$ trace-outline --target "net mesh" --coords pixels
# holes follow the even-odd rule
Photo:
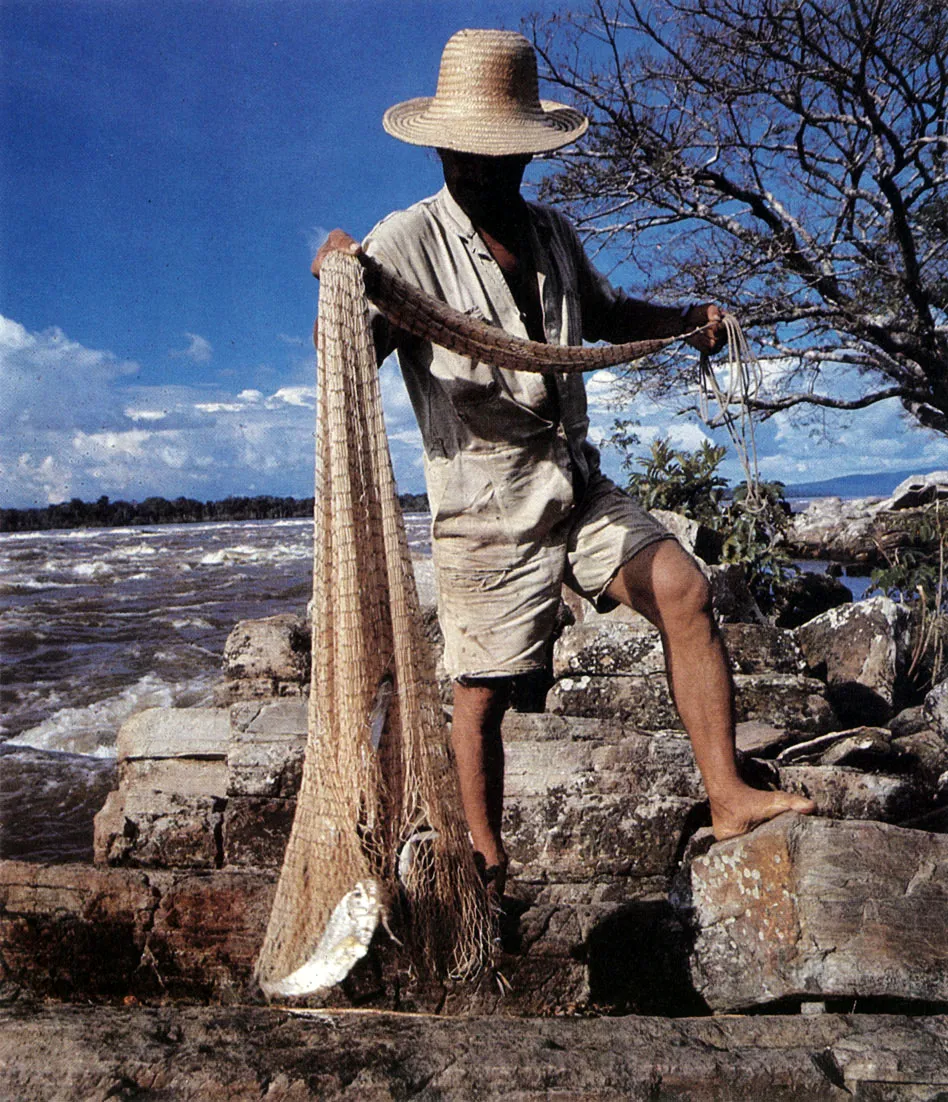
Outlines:
[[[430,974],[471,978],[490,960],[492,919],[464,825],[430,647],[425,638],[408,545],[401,516],[384,425],[380,388],[359,261],[335,252],[322,267],[319,311],[312,656],[308,738],[297,808],[257,969],[257,979],[267,994],[305,994],[337,983],[366,949],[378,922],[393,917],[416,962]]]

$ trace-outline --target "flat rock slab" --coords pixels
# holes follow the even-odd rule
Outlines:
[[[643,729],[655,730],[680,728],[681,723],[669,693],[664,672],[639,675],[573,675],[560,678],[550,690],[547,706],[551,713],[565,716],[595,718],[612,717]],[[757,721],[776,727],[817,735],[833,729],[836,718],[826,696],[826,686],[820,681],[798,674],[735,674],[735,716],[738,721]]]
[[[611,1101],[648,1099],[799,1100],[872,1099],[934,1101],[948,1088],[948,1019],[943,1017],[851,1016],[666,1019],[634,1016],[609,1019],[550,1018],[511,1020],[498,1016],[457,1020],[433,1016],[362,1012],[291,1012],[267,1008],[125,1008],[62,1006],[15,1007],[0,1013],[0,1064],[4,1069],[4,1097],[11,1102],[102,1102],[110,1098],[160,1098],[186,1102],[289,1102],[408,1099],[448,1102],[477,1098],[531,1102],[550,1099]]]
[[[741,838],[716,845],[705,855],[694,859],[677,896],[695,931],[691,973],[697,990],[715,1010],[735,1010],[789,999],[890,998],[948,1004],[948,836],[877,823],[836,821],[785,815]]]
[[[119,760],[140,759],[200,758],[223,760],[226,756],[230,738],[229,710],[217,708],[187,708],[179,709],[151,708],[135,714],[121,726],[117,740],[117,755]]]

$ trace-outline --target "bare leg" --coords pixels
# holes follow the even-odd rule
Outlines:
[[[692,745],[709,799],[714,833],[718,841],[737,836],[787,810],[810,814],[816,807],[810,799],[780,791],[762,791],[749,787],[738,774],[734,744],[733,689],[726,652],[711,612],[709,585],[693,561],[675,541],[667,540],[649,545],[623,566],[607,590],[609,595],[646,616],[661,633],[671,693]]]
[[[452,726],[452,740],[459,780],[462,803],[475,852],[481,855],[487,869],[497,865],[500,871],[494,881],[499,895],[503,894],[507,858],[501,838],[504,786],[504,754],[501,733],[502,720],[510,698],[511,684],[508,679],[496,678],[454,683],[454,708]]]

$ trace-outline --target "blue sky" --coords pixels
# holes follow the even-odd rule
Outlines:
[[[557,10],[552,2],[304,0],[1,0],[0,47],[5,55],[0,87],[3,238],[0,242],[0,504],[25,506],[77,497],[142,499],[152,494],[210,499],[232,494],[309,495],[312,484],[314,366],[310,338],[317,286],[307,270],[324,231],[338,224],[359,237],[385,214],[435,191],[441,180],[434,155],[385,136],[380,115],[396,100],[433,93],[441,47],[460,26],[518,26],[528,12]],[[948,442],[908,428],[893,408],[879,407],[829,424],[823,433],[776,418],[758,433],[762,473],[791,482],[862,471],[948,466]],[[396,473],[402,490],[422,488],[419,438],[393,363],[382,374]],[[629,411],[641,421],[643,440],[664,432],[691,447],[703,437],[699,425],[644,402]],[[607,375],[590,382],[595,433],[605,432],[612,420]]]

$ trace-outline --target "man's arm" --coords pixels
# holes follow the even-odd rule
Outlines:
[[[687,340],[699,351],[711,354],[720,350],[726,342],[726,332],[723,322],[723,311],[715,304],[693,304],[684,308],[668,307],[620,296],[601,314],[598,327],[599,337],[612,343],[677,336],[705,326],[709,326]]]
[[[677,336],[705,326],[710,326],[687,342],[700,351],[710,353],[718,352],[726,342],[726,332],[723,322],[723,311],[715,304],[690,304],[684,308],[668,307],[629,297],[625,292],[615,289],[590,261],[575,229],[569,221],[560,216],[559,221],[573,254],[582,314],[583,337],[590,341],[604,340],[613,343]]]

